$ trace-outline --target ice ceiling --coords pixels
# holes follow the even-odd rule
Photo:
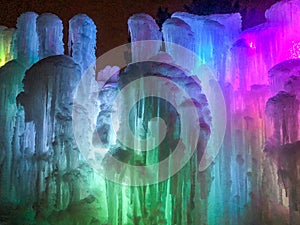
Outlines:
[[[32,12],[24,13],[18,18],[16,30],[0,26],[0,149],[0,224],[59,224],[63,225],[100,224],[137,224],[141,225],[158,224],[232,225],[241,224],[295,225],[300,224],[300,135],[299,129],[300,71],[300,0],[285,0],[275,4],[265,12],[266,22],[255,27],[242,31],[240,14],[222,14],[199,16],[181,12],[174,13],[170,19],[166,20],[160,30],[154,19],[147,14],[136,14],[129,18],[128,27],[132,41],[121,52],[115,51],[97,60],[95,55],[96,41],[96,27],[92,19],[83,14],[75,15],[69,22],[68,54],[64,56],[63,29],[62,21],[55,15],[49,13],[38,15]],[[120,56],[126,64],[114,63]],[[224,133],[218,136],[221,129],[224,123]],[[146,166],[159,165],[152,170]]]

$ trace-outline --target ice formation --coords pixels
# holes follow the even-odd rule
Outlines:
[[[158,224],[188,224],[196,220],[200,221],[200,214],[195,213],[200,204],[207,208],[207,199],[200,195],[207,190],[200,188],[200,180],[205,182],[207,178],[207,173],[197,173],[197,162],[201,157],[201,151],[203,151],[210,133],[209,125],[204,122],[209,120],[209,114],[202,114],[207,108],[205,96],[201,96],[201,89],[195,81],[181,70],[164,63],[150,62],[143,62],[130,65],[124,72],[119,75],[118,87],[122,88],[129,84],[132,80],[148,76],[165,77],[179,85],[187,91],[193,93],[193,90],[200,90],[197,94],[201,103],[196,100],[196,104],[202,119],[202,126],[208,128],[203,130],[198,145],[198,154],[195,154],[186,167],[170,179],[150,186],[140,187],[132,187],[117,185],[107,182],[107,192],[113,194],[108,196],[108,219],[113,224],[132,224],[141,223],[148,224],[152,222]],[[107,154],[113,154],[121,160],[127,160],[129,164],[138,165],[150,165],[158,162],[166,158],[169,154],[168,145],[176,145],[181,135],[192,135],[193,129],[186,133],[182,134],[177,132],[178,117],[174,108],[183,107],[191,107],[183,102],[178,102],[178,106],[171,106],[168,102],[156,97],[149,97],[138,102],[134,109],[137,113],[131,115],[130,120],[132,124],[137,124],[134,128],[134,133],[143,136],[152,131],[155,135],[159,135],[159,129],[154,127],[150,128],[150,119],[154,116],[158,116],[164,118],[168,126],[168,132],[164,141],[159,147],[147,152],[141,154],[132,152],[132,150],[116,146],[117,149]],[[179,216],[184,208],[189,205],[195,205],[195,211]],[[125,94],[123,103],[121,112],[127,111],[126,107],[130,101]],[[146,94],[138,89],[130,89],[130,93],[133,96]],[[165,86],[170,84],[157,83],[158,90],[169,88]],[[173,96],[181,95],[179,88],[177,91],[165,93]],[[125,126],[125,118],[120,115],[120,126]],[[117,174],[117,167],[107,167],[110,173],[112,169]],[[133,206],[128,208],[123,206],[129,204],[130,201]],[[184,186],[178,185],[173,185],[182,182],[186,184]],[[190,151],[187,144],[184,152]],[[169,166],[172,166],[172,160],[168,159]],[[159,174],[153,174],[156,179],[159,179]],[[190,121],[190,123],[198,123],[201,121]],[[129,135],[124,132],[118,135]],[[143,88],[143,83],[137,85]],[[129,179],[138,179],[138,177],[132,177]],[[189,178],[189,174],[193,174],[193,177]],[[106,165],[110,165],[110,160]],[[184,196],[189,196],[186,200]],[[160,199],[158,204],[156,199]],[[144,208],[139,206],[144,204]],[[171,212],[166,215],[167,211]],[[178,193],[179,197],[175,197]]]
[[[174,51],[173,47],[173,43],[181,46],[190,50],[190,51],[194,51],[195,49],[195,38],[194,34],[191,30],[190,26],[183,21],[179,19],[175,18],[170,18],[172,19],[167,19],[163,24],[162,30],[163,36],[165,43],[166,52],[170,55],[171,55],[175,62],[178,62],[181,57],[188,57],[182,55],[182,52],[178,52]],[[188,68],[188,64],[184,67]],[[185,60],[188,62],[189,64],[189,60]]]
[[[30,66],[38,60],[38,38],[36,30],[36,20],[38,15],[37,14],[32,12],[22,14],[18,19],[17,22],[16,39],[16,43],[14,43],[16,47],[16,57],[19,61],[27,66]]]
[[[300,199],[299,195],[300,159],[299,153],[300,123],[299,103],[300,99],[300,40],[299,31],[300,11],[300,0],[284,0],[273,5],[265,14],[266,22],[241,32],[241,16],[237,14],[198,16],[178,11],[163,23],[161,32],[151,15],[136,14],[129,18],[128,27],[131,38],[131,56],[125,68],[120,68],[116,65],[106,65],[102,68],[95,68],[96,27],[91,18],[84,14],[74,16],[69,22],[69,56],[63,55],[62,21],[53,14],[24,13],[18,18],[16,30],[0,26],[0,95],[0,223],[7,224],[175,224],[217,225],[250,224],[300,225]],[[223,111],[221,105],[213,106],[209,97],[217,92],[217,84],[222,89],[226,105],[226,130],[220,151],[206,170],[200,170],[201,160],[209,160],[205,147],[214,139],[216,111]],[[159,179],[165,174],[171,175],[172,169],[188,157],[194,143],[196,151],[181,170],[164,180]],[[196,74],[198,68],[206,68],[217,77],[218,83],[214,83],[206,74]],[[142,186],[121,185],[129,182],[138,185],[140,181],[150,177],[157,182]],[[193,57],[178,53],[174,43],[193,53]],[[169,157],[177,143],[182,148],[177,159]],[[147,168],[163,160],[167,167],[159,167],[158,171]],[[168,129],[161,129],[160,121],[161,117]],[[192,108],[196,110],[197,120],[192,115]],[[137,173],[132,167],[145,168]],[[147,151],[140,151],[144,146],[152,148]],[[166,138],[156,145],[161,135]],[[148,84],[149,77],[156,82]],[[84,140],[79,144],[78,135]],[[182,127],[182,121],[186,121],[187,125]],[[99,176],[99,171],[108,177]]]
[[[157,43],[156,43],[152,46],[153,45],[149,43],[147,46],[142,46],[142,43],[139,43],[139,41],[150,40],[162,40],[162,35],[160,31],[158,26],[155,21],[152,17],[146,14],[136,14],[132,16],[131,16],[128,21],[128,26],[130,34],[132,45],[131,44],[132,52],[132,62],[137,62],[141,60],[146,60],[150,58],[158,53],[161,47],[161,44]]]
[[[227,53],[233,41],[237,38],[241,31],[241,18],[239,14],[229,14],[219,15],[219,14],[207,16],[197,16],[190,14],[181,12],[177,12],[172,15],[172,18],[178,18],[186,22],[190,26],[195,38],[195,51],[202,61],[210,66],[218,77],[221,82],[223,82],[225,78],[226,70],[227,57]]]
[[[56,15],[48,13],[47,13],[40,15],[37,19],[37,31],[39,39],[39,58],[41,59],[54,55],[60,55],[64,53],[63,33],[62,32],[63,30],[63,26],[62,22]]]
[[[4,26],[0,26],[0,61],[0,66],[3,66],[4,64],[12,59],[13,59],[13,53],[11,48],[11,44],[14,32],[15,32],[15,29],[13,28],[8,28]]]
[[[87,16],[88,15],[82,14],[78,14],[72,18],[69,22],[69,38],[68,42],[69,54],[73,57],[75,62],[79,64],[82,68],[82,71],[85,72],[88,68],[93,66],[96,60],[95,54],[96,42],[96,31],[97,33],[96,27],[92,19]]]
[[[24,165],[19,163],[22,158],[22,153],[23,147],[20,143],[21,137],[18,135],[29,128],[24,126],[24,112],[22,108],[17,105],[16,99],[18,95],[23,89],[22,80],[26,71],[33,63],[37,61],[37,36],[35,31],[37,14],[29,12],[19,16],[17,23],[17,29],[15,33],[14,45],[13,49],[16,50],[16,59],[10,61],[0,68],[1,101],[0,114],[1,132],[0,130],[1,150],[1,164],[2,172],[0,177],[1,191],[1,203],[5,205],[14,204],[18,203],[23,204],[27,199],[22,196],[23,190],[17,188],[19,187],[26,186],[22,179],[19,179],[21,173]],[[25,148],[29,145],[31,145],[29,136],[25,143]],[[33,132],[30,136],[34,135]]]

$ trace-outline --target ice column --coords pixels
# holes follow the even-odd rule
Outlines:
[[[22,195],[22,191],[18,191],[18,187],[23,187],[20,183],[23,180],[18,178],[20,171],[22,171],[23,162],[21,159],[23,155],[22,150],[29,149],[30,143],[22,144],[22,136],[27,128],[24,123],[24,114],[21,107],[17,106],[16,98],[23,89],[22,81],[26,69],[37,60],[37,48],[38,44],[36,30],[35,31],[37,14],[32,12],[21,14],[17,21],[17,29],[15,33],[14,48],[17,52],[16,54],[17,58],[5,64],[0,70],[1,99],[0,102],[0,122],[1,126],[0,131],[0,136],[1,150],[3,153],[1,159],[1,164],[2,172],[0,177],[1,191],[1,201],[13,204],[17,202],[23,203],[25,202],[20,200],[20,195]],[[31,130],[31,135],[34,135],[34,130]]]
[[[195,53],[199,56],[203,63],[205,63],[210,66],[213,71],[216,75],[220,82],[224,82],[226,72],[230,60],[228,53],[229,48],[241,31],[241,17],[239,13],[231,14],[215,14],[207,16],[199,16],[187,13],[181,12],[177,12],[172,15],[172,18],[177,18],[182,20],[190,26],[195,38]]]
[[[64,53],[63,33],[62,34],[63,29],[63,25],[61,20],[55,15],[50,13],[46,13],[41,15],[37,18],[37,30],[39,41],[39,58],[41,59],[54,55],[60,55]]]
[[[68,56],[52,56],[38,62],[27,71],[24,80],[24,91],[18,96],[18,100],[24,108],[26,123],[33,123],[36,130],[33,153],[27,157],[35,157],[27,171],[23,175],[29,176],[28,180],[31,184],[30,192],[25,194],[33,194],[31,204],[35,203],[36,217],[50,216],[43,213],[51,213],[53,209],[60,210],[65,209],[69,204],[81,200],[79,181],[80,183],[81,169],[76,170],[80,163],[80,159],[79,152],[75,143],[72,125],[72,111],[74,94],[81,77],[81,71],[79,66]],[[48,208],[48,211],[43,210]]]
[[[74,60],[77,63],[81,66],[83,73],[90,67],[94,67],[96,59],[95,53],[96,43],[96,32],[97,32],[95,24],[91,18],[84,14],[78,14],[72,18],[69,22],[69,38],[68,42],[69,54]]]
[[[38,38],[36,30],[36,20],[38,15],[36,13],[30,12],[26,12],[19,17],[17,21],[16,39],[16,43],[17,59],[18,60],[23,63],[27,66],[29,66],[36,62],[38,59]]]
[[[7,62],[13,59],[13,54],[11,50],[11,44],[15,30],[14,28],[7,28],[4,26],[0,26],[0,66],[2,66]]]
[[[132,62],[136,62],[140,60],[146,60],[150,58],[158,53],[161,47],[162,34],[161,33],[158,26],[155,21],[150,15],[144,14],[135,14],[129,18],[128,22],[128,26],[130,34],[132,45],[131,43],[132,58]],[[154,40],[160,42],[150,43],[152,42],[144,43],[139,43],[139,41],[144,41],[147,40]]]
[[[185,67],[183,68],[194,68],[195,59],[191,59],[190,56],[193,54],[189,54],[188,53],[189,57],[182,54],[186,51],[174,51],[173,44],[179,45],[191,51],[195,51],[195,37],[193,32],[192,31],[190,26],[182,20],[177,18],[170,18],[172,19],[167,19],[163,24],[162,28],[163,36],[165,43],[166,53],[167,53],[172,56],[175,62],[185,62],[183,66]],[[174,48],[177,49],[179,48]]]

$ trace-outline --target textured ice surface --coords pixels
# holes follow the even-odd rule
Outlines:
[[[37,37],[35,29],[35,26],[37,14],[30,12],[21,15],[17,21],[17,29],[15,34],[14,47],[17,51],[17,58],[5,64],[0,70],[0,83],[1,87],[0,92],[1,99],[0,116],[1,132],[0,130],[1,162],[2,173],[0,174],[1,194],[0,200],[2,204],[15,204],[19,202],[23,205],[25,199],[20,200],[23,191],[15,188],[18,187],[22,187],[22,179],[18,179],[19,175],[23,169],[19,163],[22,159],[22,151],[31,145],[29,136],[22,144],[20,142],[22,138],[21,136],[25,130],[31,130],[31,133],[34,137],[34,132],[31,128],[30,125],[26,127],[24,123],[24,111],[17,103],[16,99],[18,95],[23,89],[22,78],[23,80],[26,69],[37,60]]]
[[[7,62],[11,60],[14,56],[11,48],[11,44],[14,32],[15,32],[15,29],[13,28],[8,28],[4,26],[0,26],[0,66],[2,66]]]
[[[63,32],[63,26],[62,22],[56,15],[49,13],[44,13],[37,18],[37,31],[39,39],[39,58],[41,59],[54,55],[60,55],[64,53]]]
[[[132,57],[132,61],[135,62],[142,60],[146,60],[150,58],[158,53],[161,47],[161,43],[159,42],[144,44],[146,43],[139,43],[139,41],[152,40],[162,40],[162,35],[160,31],[158,26],[153,18],[149,15],[140,13],[142,14],[135,14],[128,19],[128,31],[129,29],[132,45],[131,43]]]
[[[265,18],[266,16],[267,21],[271,22],[284,23],[295,23],[295,21],[299,21],[300,15],[300,1],[298,0],[284,0],[286,1],[282,1],[278,2],[270,7],[265,13]]]
[[[299,58],[299,46],[300,38],[299,33],[300,29],[299,24],[299,0],[286,0],[277,3],[268,10],[266,12],[266,22],[257,26],[248,29],[242,32],[238,40],[234,45],[232,49],[232,58],[235,65],[232,72],[228,74],[228,79],[234,86],[236,88],[240,87],[250,89],[251,85],[256,84],[267,84],[268,82],[267,76],[261,75],[267,73],[273,66],[285,60],[296,58]],[[244,81],[238,84],[238,80]]]
[[[32,12],[27,12],[18,17],[17,22],[16,37],[15,41],[17,41],[14,43],[15,47],[14,49],[17,53],[16,54],[17,61],[18,60],[23,63],[27,66],[29,66],[36,62],[38,59],[38,38],[36,30],[36,20],[38,15],[36,13]]]
[[[173,44],[175,44],[181,46],[190,50],[191,51],[195,51],[195,36],[193,32],[191,31],[191,27],[182,20],[175,18],[170,18],[172,19],[168,19],[163,23],[162,30],[163,36],[165,43],[166,53],[167,53],[172,56],[172,57],[175,62],[178,62],[183,58],[187,59],[183,62],[187,62],[184,65],[185,68],[189,68],[189,63],[193,63],[193,59],[190,59],[190,55],[188,51],[187,53],[189,56],[182,55],[186,52],[182,51],[178,51],[178,50],[177,46],[173,46]]]
[[[121,178],[123,173],[119,173],[116,167],[111,167],[112,163],[108,156],[112,155],[118,159],[133,165],[150,165],[164,159],[168,160],[170,166],[174,164],[170,158],[166,158],[169,154],[170,149],[174,148],[180,140],[178,138],[193,135],[193,127],[188,131],[178,132],[179,127],[179,119],[175,109],[186,107],[191,107],[187,104],[187,99],[182,98],[180,90],[181,88],[188,92],[189,95],[194,97],[194,103],[199,113],[200,121],[194,121],[190,118],[192,124],[200,123],[202,128],[200,134],[197,150],[197,154],[194,154],[191,159],[184,168],[171,178],[165,181],[142,188],[113,185],[107,181],[107,192],[113,193],[107,197],[108,211],[108,220],[115,224],[119,223],[126,224],[133,224],[139,221],[145,224],[153,223],[158,224],[206,224],[201,220],[202,216],[206,216],[205,210],[208,206],[207,198],[203,197],[209,192],[210,170],[200,173],[197,170],[198,160],[200,160],[210,134],[210,113],[205,95],[201,91],[201,87],[197,84],[193,78],[178,68],[169,64],[154,62],[141,62],[129,65],[119,76],[118,83],[119,90],[121,90],[135,79],[151,76],[168,78],[169,82],[154,83],[160,92],[151,93],[155,96],[165,96],[169,95],[177,99],[176,105],[171,105],[166,101],[152,97],[144,98],[135,105],[133,109],[133,113],[129,115],[129,120],[131,125],[135,124],[132,128],[133,133],[140,136],[149,136],[150,132],[154,132],[153,135],[160,135],[157,122],[150,123],[150,119],[157,116],[163,118],[168,126],[168,130],[166,134],[166,138],[159,147],[147,152],[130,151],[129,147],[121,146],[110,150],[107,154],[106,168],[108,174],[115,171]],[[144,95],[144,90],[150,87],[144,86],[142,81],[134,88],[130,89],[129,95],[124,95],[120,107],[119,114],[117,114],[120,126],[126,127],[125,123],[126,119],[122,114],[128,112],[128,106],[129,99]],[[167,86],[171,86],[174,81],[180,88],[174,88],[172,92],[164,92]],[[196,210],[182,215],[181,210],[189,207],[189,205]],[[185,145],[185,150],[182,157],[190,151],[189,145]],[[130,137],[128,132],[117,132],[118,135],[123,135]],[[129,179],[138,179],[139,174],[133,174]],[[159,174],[154,173],[153,178],[159,179]],[[132,207],[123,207],[131,201]],[[185,183],[185,185],[175,185],[179,183]],[[156,199],[162,199],[158,203]],[[170,212],[167,216],[164,212]],[[200,184],[206,183],[205,187]],[[108,93],[107,97],[112,96]],[[126,217],[121,216],[125,213]],[[187,199],[183,196],[189,196]],[[200,205],[202,213],[200,213]]]
[[[201,33],[205,34],[205,31],[201,32],[202,26],[205,20],[212,20],[224,25],[224,26],[226,30],[226,35],[227,35],[233,40],[240,34],[241,30],[241,24],[242,22],[241,17],[239,13],[229,14],[216,14],[204,16],[199,16],[191,14],[184,12],[174,12],[176,13],[172,14],[172,18],[178,18],[183,20],[191,26],[194,32],[197,30],[201,35]]]
[[[298,119],[299,109],[299,102],[296,98],[296,96],[283,91],[281,91],[276,95],[269,99],[266,105],[266,112],[268,116],[272,118],[273,123],[274,127],[274,137],[277,142],[277,145],[282,145],[294,142],[298,140],[298,135],[299,123]]]
[[[181,12],[177,12],[172,15],[172,18],[178,18],[186,22],[190,26],[191,30],[194,34],[195,44],[194,48],[196,53],[204,63],[208,64],[220,80],[222,82],[224,81],[226,72],[229,68],[226,68],[228,63],[230,60],[227,53],[233,41],[237,38],[241,31],[241,18],[239,14],[225,14],[223,15],[217,14],[206,16],[197,16],[187,13]]]
[[[291,86],[289,87],[288,86],[293,83],[293,80],[297,81],[297,77],[300,77],[300,60],[298,59],[291,59],[293,60],[288,60],[280,63],[271,68],[269,72],[270,86],[273,95],[280,91],[286,90],[288,88],[294,88]],[[300,86],[297,87],[300,88]],[[293,90],[296,91],[296,90],[297,89]]]
[[[175,54],[170,43],[162,47],[160,42],[153,45],[137,45],[136,40],[162,40],[162,35],[153,18],[145,14],[135,14],[128,21],[132,44],[133,62],[145,59],[157,60],[161,63],[147,62],[134,63],[125,68],[107,66],[96,75],[93,67],[87,70],[95,61],[95,41],[96,27],[90,18],[82,14],[75,16],[70,20],[69,33],[69,56],[49,56],[63,53],[61,20],[52,14],[44,14],[38,17],[35,13],[26,13],[19,17],[16,31],[0,26],[0,40],[1,64],[14,57],[0,69],[0,189],[0,223],[13,224],[152,224],[195,224],[199,225],[230,224],[299,224],[299,176],[299,130],[300,71],[299,0],[287,0],[275,4],[266,13],[266,23],[241,32],[241,19],[239,14],[199,16],[178,12],[163,24],[162,32],[166,41],[178,44],[195,52],[210,68],[215,74],[223,91],[227,109],[227,126],[223,144],[218,156],[207,170],[198,173],[198,163],[204,153],[203,149],[212,136],[214,117],[206,98],[204,79],[197,83],[195,78],[175,63],[182,57],[187,65],[193,64],[193,59]],[[141,187],[131,187],[119,185],[99,177],[87,163],[97,159],[105,159],[99,167],[118,178],[139,179],[146,174],[128,174],[119,167],[112,167],[110,155],[127,164],[136,165],[152,164],[167,158],[175,144],[180,143],[179,134],[185,138],[192,137],[191,128],[179,133],[179,118],[175,108],[186,108],[191,107],[180,94],[179,89],[185,90],[194,101],[200,121],[189,121],[192,127],[200,122],[199,140],[197,152],[181,171],[162,183]],[[163,93],[176,99],[173,105],[153,97],[141,99],[131,110],[126,121],[124,113],[128,108],[127,103],[139,96],[144,96],[147,88],[142,81],[128,91],[116,109],[113,103],[124,87],[135,79],[151,74],[159,78],[167,78],[170,82],[155,84],[156,95]],[[160,135],[160,127],[150,119],[160,115],[169,126],[164,140],[159,148],[141,153],[121,144],[117,137],[130,137],[131,132],[144,139],[151,135]],[[98,94],[96,86],[102,84],[106,75],[114,75]],[[74,102],[74,95],[79,79],[85,85]],[[75,132],[85,140],[80,144],[74,141]],[[165,171],[161,167],[159,173],[151,173],[156,180]],[[128,120],[131,131],[124,132],[123,125]],[[180,86],[166,93],[172,82]],[[48,57],[34,64],[38,59],[38,45],[41,58]],[[208,93],[216,91],[216,86],[210,86]],[[186,144],[182,156],[184,157],[190,145]],[[94,148],[101,148],[103,152],[94,152]],[[90,120],[95,123],[95,127],[89,126]],[[75,114],[78,123],[72,123]],[[133,148],[140,147],[138,143],[134,143]],[[40,34],[37,40],[36,28]]]
[[[96,32],[97,32],[95,24],[91,18],[84,14],[78,14],[72,18],[69,22],[69,40],[68,46],[69,50],[69,54],[74,60],[77,63],[81,66],[83,72],[85,72],[89,67],[93,67],[96,59],[95,55],[96,41]]]

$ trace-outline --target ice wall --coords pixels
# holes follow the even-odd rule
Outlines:
[[[24,106],[26,123],[32,122],[35,128],[35,132],[34,148],[28,156],[37,158],[36,164],[30,165],[28,173],[35,176],[36,182],[31,193],[34,193],[33,198],[37,205],[37,216],[42,213],[42,209],[38,207],[53,208],[55,205],[58,210],[66,208],[70,201],[80,200],[78,190],[72,190],[73,184],[64,183],[63,175],[69,172],[72,177],[72,169],[78,167],[79,159],[78,152],[74,143],[72,132],[71,119],[73,97],[76,86],[80,79],[81,75],[79,66],[74,63],[71,59],[65,56],[50,57],[37,63],[27,71],[24,81],[24,91],[19,95],[18,99],[22,106]],[[56,191],[52,190],[51,184],[56,186]],[[56,171],[55,175],[52,171]]]
[[[128,27],[130,34],[132,45],[131,43],[132,58],[132,62],[137,62],[140,60],[146,60],[157,54],[160,50],[161,46],[160,42],[150,43],[143,47],[143,43],[139,43],[139,41],[152,40],[162,40],[162,35],[159,29],[159,27],[151,16],[146,14],[135,14],[129,18],[128,23]]]
[[[299,0],[290,0],[277,3],[266,12],[266,23],[241,32],[241,19],[239,14],[197,16],[185,13],[176,13],[163,24],[162,30],[165,46],[159,42],[154,45],[137,45],[136,41],[162,39],[162,34],[152,18],[145,14],[136,14],[129,19],[128,24],[132,42],[133,62],[148,59],[161,62],[132,63],[124,69],[108,65],[95,76],[94,65],[95,59],[95,40],[96,28],[92,20],[85,15],[77,15],[70,20],[69,51],[71,56],[49,56],[63,53],[61,21],[53,14],[44,14],[37,18],[37,30],[35,21],[38,16],[34,13],[26,13],[18,19],[17,29],[12,38],[12,31],[4,27],[0,28],[0,51],[7,54],[1,62],[6,62],[13,53],[15,59],[0,67],[0,167],[0,223],[13,224],[138,224],[261,224],[299,224],[299,123],[300,119],[299,106],[300,87],[299,68]],[[171,83],[176,83],[191,96],[196,106],[200,121],[189,122],[190,128],[199,122],[201,126],[197,152],[181,171],[163,182],[141,187],[130,187],[117,184],[98,176],[83,157],[78,148],[84,147],[91,153],[94,147],[104,149],[101,156],[104,160],[103,169],[121,180],[139,181],[142,175],[134,173],[128,175],[127,170],[120,172],[110,160],[112,156],[126,164],[142,166],[155,163],[164,159],[171,153],[170,149],[179,142],[179,120],[175,108],[189,107],[176,88],[166,93]],[[199,162],[203,155],[203,149],[209,140],[215,118],[208,116],[210,107],[203,92],[195,79],[174,64],[183,57],[187,65],[193,64],[193,59],[175,53],[171,43],[175,43],[196,53],[210,68],[215,73],[224,94],[227,113],[227,127],[222,147],[217,157],[206,171],[199,173]],[[124,124],[129,120],[131,131],[137,136],[145,139],[151,134],[160,135],[160,127],[149,120],[156,116],[162,117],[169,126],[165,141],[152,151],[143,152],[133,151],[142,146],[136,140],[131,148],[122,144],[118,137],[131,138],[130,133],[124,131]],[[146,78],[150,74],[157,78],[167,78],[169,82],[155,84],[155,95],[164,94],[179,101],[173,106],[162,100],[152,97],[141,99],[130,111],[127,104],[137,96],[143,97],[147,94],[144,81],[138,83],[123,97],[117,111],[113,103],[126,85],[141,77]],[[80,79],[84,87],[79,94],[82,105],[72,100]],[[114,75],[98,94],[95,77],[100,85],[107,74]],[[81,112],[79,124],[72,124],[72,107]],[[75,130],[85,139],[84,146],[79,146],[73,136]],[[87,126],[89,118],[96,121],[95,131]],[[192,128],[182,132],[186,139],[191,137]],[[151,170],[154,179],[164,172],[162,168],[157,174]],[[167,172],[174,165],[169,158]],[[113,123],[118,124],[116,133],[112,128]],[[123,116],[125,111],[129,111],[128,120]],[[39,58],[45,58],[32,66]],[[24,91],[22,82],[25,72]],[[35,30],[40,33],[38,40]],[[81,79],[87,73],[87,79]]]
[[[251,206],[252,202],[250,195],[253,191],[252,187],[259,183],[253,181],[250,174],[258,172],[254,168],[258,165],[253,165],[251,159],[253,157],[251,149],[256,147],[256,142],[251,146],[247,144],[252,133],[255,133],[255,124],[252,128],[252,117],[239,114],[233,116],[234,109],[238,103],[233,100],[237,97],[233,93],[231,84],[225,84],[225,75],[231,67],[230,63],[231,59],[229,53],[230,47],[241,31],[241,19],[239,14],[201,16],[197,16],[186,13],[174,13],[171,19],[166,21],[163,25],[163,31],[164,39],[190,49],[198,55],[201,61],[195,61],[200,65],[204,62],[214,74],[223,88],[228,113],[227,120],[227,128],[223,146],[213,164],[209,168],[213,180],[207,184],[210,191],[207,195],[207,200],[209,204],[206,209],[204,206],[202,213],[207,210],[206,218],[209,224],[233,224],[238,223],[243,224],[248,219],[241,210]],[[166,44],[166,51],[177,60],[182,59],[189,61],[193,60],[180,55],[176,56],[172,51],[168,50],[168,44]],[[206,75],[196,74],[201,77]],[[194,39],[194,43],[189,42]],[[256,217],[251,219],[255,221]],[[212,120],[216,119],[213,116]],[[249,212],[253,209],[248,209]],[[241,211],[237,210],[238,207]]]
[[[39,39],[39,59],[41,59],[54,55],[60,55],[64,53],[63,32],[63,26],[62,22],[56,15],[48,13],[45,13],[37,17],[37,31]]]
[[[232,132],[241,132],[240,137],[233,133],[232,140],[244,140],[238,146],[244,152],[251,152],[252,163],[248,164],[249,177],[252,189],[251,193],[252,205],[258,204],[263,213],[266,217],[259,220],[269,220],[269,224],[282,224],[289,220],[288,212],[289,192],[279,181],[281,177],[278,161],[268,156],[281,149],[284,144],[298,141],[299,125],[299,116],[297,94],[297,66],[298,60],[288,60],[297,57],[298,23],[298,1],[282,1],[271,7],[266,13],[267,22],[258,26],[245,30],[231,48],[231,66],[226,78],[231,84],[233,93],[229,98],[232,105],[231,114]],[[287,10],[294,5],[293,9]]]

